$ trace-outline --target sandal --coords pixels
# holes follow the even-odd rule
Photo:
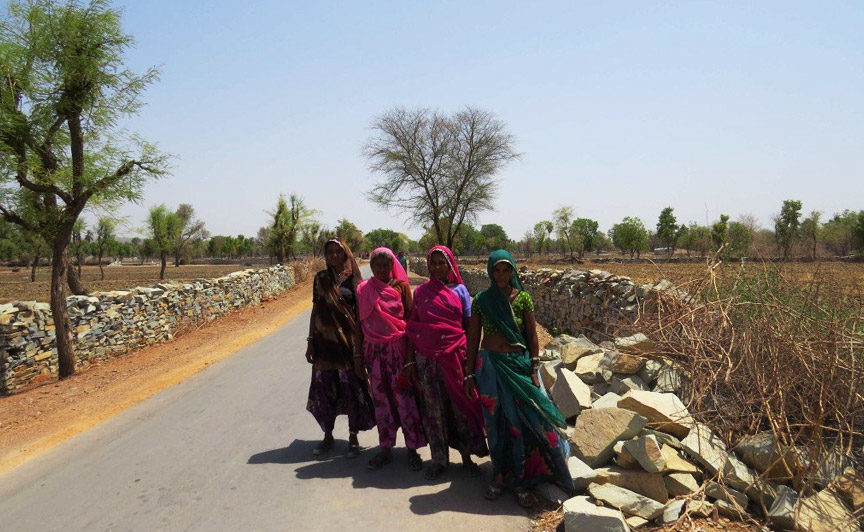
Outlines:
[[[387,453],[379,452],[369,461],[367,465],[368,469],[373,470],[378,470],[388,463],[392,460],[392,453]]]
[[[409,450],[408,464],[409,470],[414,471],[419,471],[423,469],[423,460],[419,455],[416,450]]]
[[[359,443],[349,443],[348,450],[345,457],[350,459],[355,458],[360,455],[360,448]]]
[[[523,488],[516,488],[514,491],[516,496],[517,502],[521,507],[526,508],[531,508],[538,503],[538,500],[534,493],[527,489]]]
[[[425,474],[425,478],[429,480],[435,480],[444,472],[445,468],[443,465],[435,463],[426,468]]]
[[[328,452],[333,448],[334,444],[334,438],[325,438],[313,449],[312,454],[316,456],[322,455]]]
[[[481,470],[479,465],[470,460],[463,463],[463,468],[467,471],[468,476],[472,477],[476,477],[481,475]]]
[[[493,484],[489,484],[483,494],[483,497],[488,500],[493,501],[498,500],[503,492],[503,487]]]

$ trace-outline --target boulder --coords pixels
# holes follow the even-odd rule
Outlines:
[[[646,421],[644,417],[633,412],[619,408],[606,408],[598,410],[586,410],[577,418],[573,434],[570,439],[573,444],[574,455],[578,457],[591,467],[597,467],[606,463],[612,458],[614,444],[620,440],[626,440],[635,436],[645,425]]]
[[[756,475],[749,468],[732,453],[728,453],[726,458],[723,463],[720,474],[723,481],[727,485],[739,491],[744,491],[756,481]]]
[[[651,359],[646,359],[644,366],[636,373],[646,384],[655,381],[661,369],[665,364],[659,360]]]
[[[661,454],[662,454],[666,464],[664,471],[664,473],[671,472],[689,473],[701,477],[701,470],[695,465],[681,457],[676,450],[669,445],[661,445]]]
[[[595,482],[599,484],[612,484],[643,495],[661,503],[665,504],[668,499],[666,488],[661,474],[651,473],[638,470],[630,470],[617,467],[608,467],[606,468],[599,468],[594,471],[595,475]]]
[[[637,334],[627,337],[616,338],[614,342],[617,349],[622,352],[627,353],[649,354],[655,351],[655,347],[653,341],[649,340],[643,333],[637,333]]]
[[[797,505],[799,497],[797,492],[788,486],[780,485],[777,490],[777,495],[767,514],[768,520],[774,527],[785,530],[792,530],[795,526],[795,509]]]
[[[593,483],[589,485],[588,490],[592,497],[620,510],[627,516],[635,515],[651,521],[662,514],[664,509],[664,505],[647,497],[629,490],[610,484],[599,484]]]
[[[597,506],[586,496],[578,496],[567,500],[563,505],[564,519],[564,532],[582,532],[591,531],[614,532],[629,532],[629,528],[625,521],[623,514],[619,510]]]
[[[625,442],[623,446],[624,450],[635,459],[644,470],[651,473],[658,473],[663,472],[666,468],[665,458],[661,451],[661,446],[653,436],[642,436]]]
[[[602,349],[584,336],[581,336],[577,338],[567,337],[567,341],[563,343],[559,349],[564,366],[568,369],[572,370],[576,367],[578,360],[588,355],[598,353],[602,353]]]
[[[686,501],[682,499],[677,499],[668,502],[661,517],[658,519],[657,523],[661,525],[667,525],[676,522],[680,517],[684,510]]]
[[[550,391],[554,385],[557,377],[557,368],[560,363],[556,362],[554,363],[543,363],[540,368],[540,377],[545,389]]]
[[[604,395],[592,403],[591,408],[595,410],[605,408],[617,408],[617,403],[621,396],[613,392],[609,392]]]
[[[764,474],[764,478],[773,479],[790,479],[792,475],[792,469],[794,457],[789,449],[784,449],[771,432],[763,432],[758,434],[745,436],[734,449],[744,463],[759,472]]]
[[[795,509],[795,531],[800,532],[856,532],[860,531],[858,523],[854,516],[850,513],[844,504],[841,497],[832,489],[825,489],[812,496],[799,499]]]
[[[635,375],[645,364],[646,360],[641,356],[620,352],[611,352],[615,354],[611,364],[611,371],[616,374],[627,375]]]
[[[574,456],[569,456],[567,463],[569,471],[574,483],[576,490],[585,490],[590,483],[595,481],[597,475],[593,469],[578,458]]]
[[[649,428],[670,434],[678,438],[686,437],[694,423],[688,411],[678,397],[671,393],[661,393],[637,390],[629,390],[618,403],[619,408],[631,410],[638,413],[647,419]]]
[[[721,439],[717,436],[705,424],[697,423],[683,440],[681,440],[682,449],[689,456],[703,466],[710,475],[715,475],[722,468],[728,454],[725,445]]]
[[[716,482],[709,482],[705,487],[705,494],[715,499],[729,502],[737,505],[742,508],[746,508],[748,503],[748,499],[744,493],[726,486],[724,486]]]
[[[557,369],[557,375],[555,383],[551,391],[551,397],[562,414],[566,418],[571,418],[578,415],[583,410],[590,407],[591,403],[591,392],[589,387],[583,382],[571,371],[562,367]]]
[[[847,468],[841,476],[836,479],[828,488],[831,489],[840,496],[853,511],[860,515],[864,506],[864,480],[856,472],[854,468]]]
[[[625,521],[630,528],[633,529],[639,528],[649,523],[650,522],[646,519],[634,515],[632,516],[625,517]]]
[[[649,428],[646,428],[641,431],[640,435],[652,435],[656,437],[658,441],[664,445],[669,446],[675,449],[679,450],[683,450],[683,446],[680,440],[668,434],[661,432],[659,432]]]
[[[611,380],[611,371],[603,365],[603,361],[604,353],[600,353],[588,355],[580,358],[573,371],[583,382],[590,384],[605,382]]]
[[[546,482],[541,482],[534,487],[535,494],[547,500],[560,506],[562,504],[571,497],[563,490],[554,484]]]
[[[772,507],[778,495],[779,484],[772,481],[757,478],[752,485],[746,487],[744,491],[749,500],[757,507],[765,513]]]
[[[625,441],[618,441],[613,448],[615,455],[615,463],[620,467],[628,469],[641,469],[639,462],[626,450],[624,449]]]
[[[711,517],[714,513],[715,505],[709,501],[701,500],[693,500],[688,503],[687,509],[690,514],[699,517]]]
[[[647,391],[651,388],[646,384],[636,375],[623,376],[619,375],[613,375],[610,384],[609,390],[614,393],[624,396],[629,390],[642,390]]]
[[[719,514],[731,519],[739,521],[744,521],[750,518],[749,514],[746,511],[746,507],[740,507],[733,503],[728,502],[724,500],[719,500],[715,503]]]
[[[677,393],[681,389],[683,378],[682,373],[679,369],[668,365],[661,368],[658,374],[653,391],[663,393]]]
[[[669,494],[673,496],[679,496],[688,495],[699,490],[699,484],[691,474],[685,473],[672,473],[664,476],[664,483]]]

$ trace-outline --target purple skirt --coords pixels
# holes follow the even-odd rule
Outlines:
[[[338,415],[348,415],[350,432],[357,432],[375,427],[375,421],[373,403],[365,383],[359,380],[354,372],[350,370],[313,370],[307,404],[307,409],[314,417],[324,432],[330,432],[334,429],[335,420]]]

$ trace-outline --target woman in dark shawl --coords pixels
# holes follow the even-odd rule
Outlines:
[[[347,456],[353,458],[359,454],[358,431],[372,429],[375,425],[372,402],[365,383],[360,377],[364,371],[361,358],[354,358],[354,335],[357,323],[357,307],[356,288],[362,278],[356,262],[345,242],[339,238],[326,241],[324,249],[327,267],[315,275],[313,289],[313,305],[307,342],[306,360],[313,366],[307,409],[315,418],[324,432],[324,438],[312,452],[318,456],[331,450],[334,444],[333,430],[336,417],[343,414],[348,415],[349,429],[349,447]]]
[[[483,418],[477,396],[468,397],[464,389],[464,382],[466,355],[466,330],[471,312],[471,299],[459,272],[455,257],[447,246],[435,246],[427,253],[427,263],[430,279],[416,289],[413,308],[408,323],[409,359],[414,361],[422,395],[422,417],[433,461],[426,471],[426,477],[431,480],[438,478],[449,464],[449,447],[458,450],[469,474],[479,475],[479,468],[472,460],[471,455],[488,456]]]
[[[564,429],[566,424],[562,415],[541,389],[537,370],[539,366],[539,350],[533,300],[523,287],[518,277],[515,261],[507,250],[497,250],[490,255],[487,265],[491,286],[475,296],[469,325],[467,354],[469,367],[475,367],[475,374],[466,376],[465,389],[470,396],[479,392],[493,465],[493,481],[483,495],[492,501],[499,497],[507,482],[512,483],[520,506],[531,506],[537,501],[529,489],[541,481],[553,482],[566,490],[575,490],[566,462],[570,451]]]

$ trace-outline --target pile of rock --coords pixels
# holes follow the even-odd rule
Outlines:
[[[566,532],[631,530],[650,523],[667,524],[676,521],[684,512],[699,516],[719,515],[741,520],[752,514],[764,514],[775,528],[811,532],[860,530],[856,518],[864,509],[864,484],[847,457],[835,456],[823,461],[816,484],[821,490],[812,496],[800,496],[787,482],[791,475],[791,451],[780,446],[771,434],[765,433],[744,438],[732,451],[709,427],[695,421],[677,394],[685,384],[685,376],[671,361],[655,356],[653,343],[642,334],[595,344],[585,337],[558,336],[542,353],[541,378],[550,396],[571,424],[568,433],[571,449],[570,468],[578,493],[574,498],[548,483],[538,487],[539,494],[564,506]]]
[[[287,289],[295,284],[294,270],[280,265],[266,269],[238,271],[217,279],[203,279],[185,283],[162,283],[149,287],[139,287],[126,291],[95,293],[91,296],[71,296],[66,299],[76,350],[76,365],[84,368],[94,361],[124,354],[139,348],[169,339],[183,329],[221,316],[242,306],[259,303],[262,299]],[[52,315],[48,304],[39,302],[14,302],[0,305],[0,394],[10,392],[27,384],[40,375],[56,374],[58,369],[56,341]]]

